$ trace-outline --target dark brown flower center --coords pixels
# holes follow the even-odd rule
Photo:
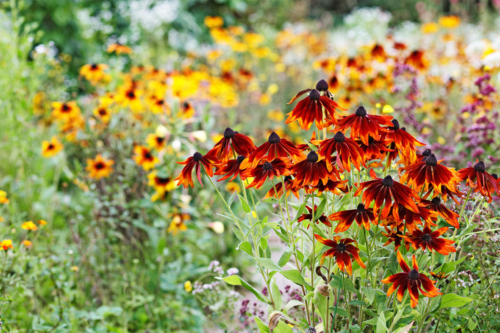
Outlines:
[[[360,212],[364,212],[365,210],[365,205],[361,203],[361,205],[360,203],[357,207],[357,211]]]
[[[149,160],[153,158],[151,153],[149,151],[144,153],[144,158]]]
[[[369,144],[373,144],[375,140],[374,139],[373,137],[369,136],[369,141],[368,139]]]
[[[474,170],[478,172],[485,172],[486,168],[485,169],[485,165],[483,161],[479,161],[478,163],[474,165]]]
[[[269,143],[276,144],[280,142],[281,140],[279,136],[279,135],[274,132],[272,132],[269,137],[268,140]]]
[[[346,245],[343,243],[338,243],[337,248],[337,252],[344,252],[346,249]]]
[[[409,278],[413,280],[415,280],[419,279],[419,272],[415,269],[411,270],[408,274]]]
[[[319,100],[321,95],[320,94],[318,90],[313,89],[310,93],[309,96],[310,99],[314,101],[315,101]]]
[[[69,112],[71,109],[66,103],[62,105],[62,111],[65,112]]]
[[[385,186],[392,187],[394,183],[394,182],[391,176],[389,175],[387,176],[383,179],[382,184]]]
[[[105,164],[103,162],[99,162],[95,164],[95,169],[100,170],[105,168]]]
[[[235,132],[235,131],[228,127],[229,128],[226,128],[224,132],[224,136],[226,139],[230,139],[234,138],[236,133]]]
[[[441,199],[438,197],[436,197],[432,199],[432,204],[435,205],[440,205],[441,203]]]
[[[345,135],[340,131],[338,131],[334,136],[334,138],[333,138],[335,142],[344,142],[345,140]]]
[[[434,154],[430,154],[425,160],[425,163],[430,166],[436,166],[437,164],[437,159]]]
[[[362,106],[358,107],[358,108],[355,113],[356,115],[361,117],[365,117],[367,116],[367,112],[365,108]]]
[[[317,162],[318,160],[318,156],[316,152],[315,151],[311,151],[308,155],[307,157],[307,161],[312,162]]]
[[[170,178],[168,177],[155,177],[155,181],[157,185],[166,185],[170,182]]]
[[[199,162],[203,157],[203,155],[201,153],[197,152],[195,152],[193,156],[193,160],[196,162]]]
[[[323,79],[319,81],[318,82],[316,85],[316,89],[319,91],[327,91],[329,87],[328,83]]]
[[[49,144],[48,146],[48,150],[51,150],[55,148],[54,144]]]
[[[242,155],[239,155],[237,158],[237,163],[240,164],[244,161],[246,157]]]
[[[126,95],[127,97],[131,99],[135,98],[135,94],[134,91],[131,90],[127,92]]]
[[[163,137],[158,136],[156,137],[156,141],[158,144],[162,144],[164,142],[165,138]]]
[[[426,242],[430,242],[432,240],[432,236],[429,234],[425,234],[422,236],[422,240]]]
[[[265,171],[269,171],[273,169],[273,167],[271,163],[270,162],[266,162],[263,164],[263,168]]]
[[[427,149],[421,154],[426,157],[431,155],[431,149]]]
[[[494,179],[498,179],[498,175],[495,173],[491,174],[491,175]]]
[[[98,65],[96,64],[92,64],[91,67],[92,70],[94,70],[98,69]]]
[[[291,181],[293,180],[291,176],[287,176],[284,178],[284,182]]]
[[[399,120],[393,119],[392,121],[393,125],[392,129],[396,130],[400,129],[400,125],[398,121]]]

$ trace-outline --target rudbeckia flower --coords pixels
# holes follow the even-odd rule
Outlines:
[[[370,229],[370,221],[375,224],[377,224],[377,218],[373,212],[373,209],[364,207],[366,206],[362,203],[358,205],[356,209],[350,210],[341,211],[330,215],[329,219],[333,221],[340,221],[334,231],[336,233],[347,231],[355,220],[360,228],[363,227],[368,230]]]
[[[328,171],[332,172],[333,168],[332,156],[334,152],[337,152],[335,164],[339,167],[340,171],[351,171],[351,162],[359,170],[361,164],[366,167],[364,160],[363,152],[353,139],[348,138],[340,131],[338,131],[333,138],[320,141],[315,139],[314,144],[319,144],[318,152],[321,157],[326,159]]]
[[[192,176],[193,169],[195,169],[197,179],[203,188],[203,184],[201,178],[201,167],[203,167],[209,177],[213,177],[212,167],[218,164],[218,160],[213,155],[209,154],[203,155],[199,152],[195,152],[193,156],[188,158],[182,162],[177,162],[178,164],[185,165],[178,177],[174,180],[178,181],[177,186],[182,185],[186,188],[189,186],[194,187]]]
[[[356,140],[356,142],[359,146],[363,152],[365,162],[376,159],[380,159],[381,161],[385,159],[385,153],[394,151],[386,147],[391,143],[386,140],[382,139],[378,141],[373,138],[374,137],[369,136],[368,140],[368,144],[363,143],[361,140]],[[374,163],[370,164],[375,167]]]
[[[435,192],[440,193],[442,185],[448,185],[460,182],[460,180],[454,169],[450,169],[440,164],[433,153],[432,152],[429,156],[425,157],[425,160],[418,162],[401,169],[406,171],[401,178],[401,182],[408,184],[406,185],[413,188],[417,191],[420,191],[423,187],[425,192],[429,189],[429,185],[431,185]]]
[[[445,279],[449,277],[449,275],[447,275],[443,272],[440,272],[436,274],[435,272],[430,272],[430,275],[435,278],[439,280],[441,280]]]
[[[492,202],[492,195],[495,191],[500,196],[500,188],[497,180],[493,176],[486,172],[486,168],[484,162],[479,161],[472,167],[465,168],[458,170],[458,175],[462,181],[466,180],[468,186],[473,188],[474,192],[480,192],[483,196],[488,198],[488,202]]]
[[[292,175],[289,169],[289,165],[287,161],[281,158],[277,158],[269,162],[267,161],[262,164],[256,166],[255,168],[248,169],[242,174],[246,177],[254,177],[254,181],[246,187],[249,188],[254,187],[258,189],[263,185],[268,177],[270,181],[275,177]]]
[[[64,146],[59,142],[55,136],[53,137],[52,137],[50,141],[43,140],[42,145],[42,156],[46,158],[48,158],[52,157],[56,155],[62,150]]]
[[[5,251],[7,251],[9,249],[14,249],[14,248],[12,244],[12,240],[11,239],[7,239],[0,242],[0,248],[1,248]]]
[[[233,149],[236,154],[245,156],[249,156],[254,151],[256,147],[253,142],[249,137],[239,133],[235,131],[228,127],[224,132],[224,136],[217,142],[212,150],[211,150],[220,161],[222,162],[226,161],[230,157],[234,156]]]
[[[320,236],[321,235],[314,234],[316,240],[331,248],[323,253],[321,260],[321,265],[326,257],[335,257],[338,266],[341,271],[347,271],[348,275],[352,275],[352,262],[349,253],[362,268],[366,268],[359,255],[359,249],[351,244],[355,242],[353,239],[347,238],[341,239],[341,236],[335,236],[333,240],[325,239]]]
[[[142,91],[133,86],[128,87],[123,87],[119,89],[115,98],[116,102],[123,107],[130,107],[131,110],[135,112],[142,112],[143,108],[140,97],[143,93]]]
[[[55,119],[60,120],[68,120],[68,119],[77,117],[80,113],[81,112],[75,101],[71,101],[66,103],[60,102],[53,102],[52,105],[52,115]]]
[[[323,185],[323,182],[317,182],[319,183],[315,186],[307,186],[305,189],[306,193],[311,194],[315,192],[319,195],[320,195],[324,192],[331,192],[337,195],[339,195],[341,191],[342,192],[347,193],[348,191],[346,184],[349,180],[338,180],[340,181],[328,179],[327,183]]]
[[[177,213],[176,215],[175,213],[167,231],[175,236],[176,235],[180,232],[186,231],[188,229],[184,221],[185,220],[189,218],[189,214],[181,214]]]
[[[414,308],[417,306],[419,297],[419,292],[428,297],[435,297],[442,294],[434,285],[435,282],[430,280],[426,275],[420,273],[415,255],[413,255],[412,264],[413,262],[413,268],[411,271],[400,252],[398,250],[397,255],[399,264],[403,271],[404,272],[395,274],[381,281],[382,283],[387,284],[393,283],[392,285],[388,290],[387,295],[388,297],[398,290],[397,295],[397,299],[402,302],[405,291],[408,290],[411,298],[411,307]]]
[[[242,163],[247,157],[240,155],[235,159],[231,159],[226,162],[221,164],[217,166],[217,171],[216,169],[215,175],[225,175],[217,181],[222,181],[229,178],[230,182],[234,180],[238,175],[242,176],[242,181],[247,178],[241,174],[246,170],[242,167]]]
[[[413,190],[406,186],[396,181],[389,175],[383,179],[377,177],[373,169],[370,169],[370,175],[373,180],[361,183],[353,196],[359,196],[363,191],[362,200],[365,205],[369,207],[372,202],[374,202],[373,210],[376,214],[385,202],[385,205],[382,211],[382,216],[387,216],[392,206],[394,206],[394,212],[401,205],[414,212],[418,212],[418,208],[413,200],[419,200],[418,194]]]
[[[7,204],[9,203],[9,199],[7,197],[7,193],[4,191],[0,190],[0,204]]]
[[[417,160],[420,161],[425,161],[426,158],[432,154],[432,153],[431,149],[427,149],[423,151],[422,154],[418,154],[417,152]]]
[[[80,70],[80,75],[81,75],[87,80],[93,82],[91,83],[96,83],[104,79],[105,77],[105,70],[108,69],[108,65],[104,64],[87,64],[83,66],[82,66]]]
[[[411,66],[415,68],[415,69],[422,70],[426,69],[428,65],[428,61],[426,60],[424,56],[424,52],[421,50],[414,50],[411,54],[407,56],[407,57],[404,61],[404,63]]]
[[[404,240],[402,239],[403,234],[400,230],[396,229],[392,230],[384,226],[386,233],[382,232],[383,237],[384,235],[387,239],[386,243],[383,244],[384,247],[392,243],[394,243],[395,249],[396,252],[402,244]],[[410,245],[408,242],[405,242],[405,247],[408,252]]]
[[[329,227],[331,227],[332,226],[330,222],[323,212],[322,216],[318,216],[317,211],[317,205],[315,205],[314,208],[314,215],[315,223],[317,224],[320,222],[325,225]],[[306,220],[310,220],[312,225],[313,214],[313,209],[309,206],[305,206],[309,213],[305,213],[300,216],[297,220],[299,223]],[[309,228],[309,224],[307,228]]]
[[[395,218],[400,222],[404,221],[404,225],[400,224],[401,230],[404,230],[404,226],[410,233],[417,228],[417,224],[422,224],[421,220],[423,220],[427,223],[434,226],[437,225],[433,222],[437,221],[438,213],[420,205],[417,205],[418,211],[414,212],[410,210],[403,206],[399,206],[397,210],[397,214],[398,215],[394,214]]]
[[[173,180],[169,177],[163,177],[159,175],[157,171],[152,171],[152,172],[148,174],[147,179],[148,177],[148,186],[150,186],[154,188],[158,193],[164,194],[165,192],[169,192],[175,189],[176,186],[174,180]]]
[[[108,177],[113,171],[112,165],[114,165],[114,161],[111,159],[108,160],[104,158],[99,154],[93,159],[87,159],[87,165],[86,169],[89,173],[90,178],[99,179],[104,177]]]
[[[309,92],[309,95],[298,103],[294,109],[289,113],[285,124],[298,120],[300,125],[303,130],[309,130],[313,121],[320,130],[333,124],[337,124],[336,113],[337,113],[336,109],[345,110],[336,103],[331,97],[331,95],[328,91],[328,83],[324,80],[322,80],[317,83],[316,89],[309,89],[299,92],[288,104],[292,103],[303,94]]]
[[[162,150],[166,145],[166,138],[164,135],[152,134],[148,134],[148,136],[146,138],[146,142],[148,145],[148,147],[153,148],[157,150]]]
[[[26,221],[28,222],[24,222],[21,226],[22,229],[30,231],[34,231],[38,230],[38,227],[31,221]]]
[[[109,53],[124,54],[130,54],[132,53],[132,49],[130,47],[123,45],[119,43],[114,43],[110,45],[109,45],[107,49],[108,54]]]
[[[138,146],[140,145],[134,147],[134,154],[133,158],[135,162],[139,165],[143,167],[144,170],[148,171],[152,169],[155,165],[159,163],[159,159],[155,156],[154,156],[149,148],[142,146]]]
[[[432,252],[434,250],[439,253],[443,255],[447,255],[452,252],[457,252],[453,245],[455,242],[451,240],[440,238],[439,237],[449,229],[446,227],[441,228],[433,232],[428,224],[426,224],[423,230],[416,229],[412,232],[410,236],[402,236],[406,241],[411,243],[414,249],[416,250],[420,247],[424,251],[427,249]]]
[[[93,112],[94,116],[99,119],[104,123],[106,124],[109,123],[111,117],[111,113],[110,112],[107,108],[103,106],[98,106],[100,107],[95,108]]]
[[[276,158],[287,158],[290,156],[294,161],[298,161],[302,160],[305,156],[301,151],[297,149],[293,143],[285,139],[281,139],[277,133],[272,132],[269,137],[267,142],[256,148],[251,154],[248,158],[248,162],[252,167],[256,167],[261,161],[266,161],[270,162]]]
[[[188,119],[194,116],[195,110],[191,103],[187,102],[183,102],[181,105],[180,110],[180,117],[182,117],[184,119]]]
[[[416,161],[416,146],[423,146],[424,144],[418,141],[402,127],[401,129],[399,123],[396,119],[392,119],[393,126],[387,128],[390,130],[384,134],[383,138],[395,144],[395,146],[402,156],[402,160],[406,160],[405,163],[410,165]]]
[[[389,126],[393,125],[391,121],[393,117],[391,116],[370,115],[362,105],[352,115],[344,117],[338,120],[337,130],[344,132],[349,128],[351,131],[351,138],[355,139],[359,138],[365,145],[369,145],[369,136],[376,140],[380,140],[380,134],[387,131],[382,125]]]
[[[334,168],[335,173],[329,172],[326,164],[325,160],[318,160],[319,158],[316,152],[312,151],[308,154],[306,159],[293,165],[291,169],[292,173],[295,174],[295,184],[299,187],[308,186],[306,185],[315,186],[321,181],[325,185],[329,179],[338,180],[340,176]]]
[[[293,180],[291,176],[286,176],[283,181],[284,184],[287,197],[288,197],[290,193],[293,193],[298,200],[299,197],[298,188],[296,188],[294,178]],[[283,195],[283,186],[282,182],[278,182],[275,186],[271,187],[265,197],[266,198],[272,197],[279,198]]]
[[[448,209],[445,205],[441,203],[441,199],[439,197],[435,197],[431,201],[422,199],[419,205],[425,206],[433,211],[438,212],[439,216],[440,216],[449,224],[456,228],[459,228],[459,224],[458,220],[459,214]]]

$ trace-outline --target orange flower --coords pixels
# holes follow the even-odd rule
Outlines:
[[[193,156],[188,158],[182,162],[177,162],[178,164],[185,165],[178,177],[174,180],[178,181],[177,186],[181,184],[186,188],[189,186],[194,187],[192,176],[193,169],[195,169],[197,179],[203,188],[201,177],[201,167],[203,166],[205,170],[210,177],[213,177],[212,167],[218,164],[218,160],[211,154],[203,155],[197,151]]]
[[[52,137],[50,141],[43,140],[42,145],[42,156],[46,158],[48,158],[52,157],[56,155],[62,150],[64,146],[59,142],[55,136],[53,137]]]
[[[144,170],[148,171],[152,169],[155,165],[159,163],[159,159],[155,156],[152,154],[151,150],[146,147],[142,146],[135,146],[134,149],[134,154],[133,158],[135,162],[139,165],[143,167]]]
[[[420,273],[415,255],[413,255],[412,264],[413,262],[413,267],[412,271],[407,264],[399,251],[397,253],[398,262],[403,271],[404,272],[395,274],[381,281],[383,284],[392,284],[387,293],[388,297],[398,290],[397,295],[397,299],[402,302],[405,291],[408,290],[411,298],[411,307],[414,308],[417,306],[419,297],[419,290],[425,297],[435,297],[442,294],[434,285],[435,282],[430,280],[426,275]]]
[[[432,252],[434,250],[443,255],[447,255],[452,252],[456,252],[456,249],[453,247],[454,241],[442,238],[438,238],[448,230],[448,228],[444,227],[432,232],[430,226],[426,224],[423,230],[415,229],[410,236],[402,236],[406,241],[411,243],[414,249],[417,250],[419,247],[423,250],[428,249]]]
[[[390,130],[384,134],[383,138],[390,142],[394,143],[396,148],[402,156],[403,163],[408,164],[413,164],[416,160],[416,146],[423,146],[424,144],[418,141],[402,127],[401,129],[399,123],[396,119],[392,119],[393,126],[388,128]]]
[[[361,140],[356,140],[356,142],[359,146],[363,152],[365,162],[376,159],[384,160],[386,152],[394,152],[386,147],[391,143],[386,140],[382,139],[380,141],[376,141],[373,137],[369,136],[368,140],[368,144],[365,145]]]
[[[22,229],[30,231],[34,231],[38,230],[38,227],[31,221],[27,221],[29,222],[24,222],[21,227],[22,227]]]
[[[355,139],[359,138],[365,145],[369,145],[369,136],[378,141],[380,140],[380,135],[388,130],[384,128],[380,125],[391,126],[393,125],[391,121],[392,116],[369,115],[363,106],[359,106],[354,114],[342,118],[338,120],[337,130],[344,132],[349,128],[351,131],[351,138]]]
[[[295,182],[291,176],[286,176],[283,181],[284,185],[285,185],[286,195],[288,197],[290,193],[290,192],[294,194],[297,199],[299,198],[299,192],[298,194],[299,189],[294,185]],[[278,182],[275,186],[271,187],[265,197],[266,198],[272,197],[279,198],[283,195],[283,186],[282,182]]]
[[[104,79],[106,74],[105,75],[105,70],[108,69],[108,65],[104,64],[87,64],[83,66],[82,66],[80,70],[80,76],[81,74],[84,78],[93,83],[96,83]]]
[[[104,158],[99,154],[97,154],[94,160],[90,159],[87,159],[87,165],[86,169],[89,173],[90,178],[99,179],[109,176],[113,171],[112,165],[114,165],[114,161],[112,159],[108,160]]]
[[[12,244],[12,240],[11,239],[7,239],[0,242],[0,248],[1,248],[5,251],[7,251],[9,249],[14,249],[14,248]]]
[[[110,112],[107,108],[103,106],[98,106],[100,107],[95,108],[93,112],[94,116],[99,119],[104,123],[106,124],[109,123],[111,117],[111,113]]]
[[[459,224],[458,220],[459,214],[448,209],[445,205],[441,203],[441,199],[439,197],[435,197],[431,201],[422,199],[419,205],[425,206],[433,211],[438,212],[441,217],[449,224],[456,228],[459,228]]]
[[[493,176],[486,172],[486,168],[484,162],[479,161],[473,167],[463,168],[458,171],[458,175],[462,181],[466,180],[468,186],[474,189],[474,192],[480,192],[483,196],[488,198],[488,202],[492,202],[492,195],[495,191],[500,196],[500,190],[498,182]]]
[[[308,155],[306,159],[292,166],[291,170],[294,175],[295,173],[295,183],[297,187],[310,186],[316,186],[321,180],[321,183],[326,184],[328,181],[328,179],[337,180],[341,177],[335,169],[333,173],[328,171],[327,166],[325,160],[318,160],[318,156],[316,152],[312,151]]]
[[[217,142],[212,150],[216,157],[222,162],[226,161],[228,158],[234,156],[233,151],[239,155],[248,156],[254,151],[256,147],[253,142],[249,137],[239,133],[235,131],[228,127],[224,132],[224,136]]]
[[[415,50],[409,55],[408,55],[404,62],[406,64],[411,66],[415,68],[415,69],[422,70],[426,69],[428,65],[428,62],[426,58],[425,60],[424,53],[422,50]]]
[[[403,233],[397,229],[391,230],[385,226],[384,227],[387,233],[381,232],[383,236],[387,237],[388,239],[384,245],[382,246],[386,246],[392,243],[394,243],[395,249],[396,252],[402,244],[403,242]],[[410,247],[410,243],[406,242],[404,243],[405,247],[407,251],[408,251]]]
[[[76,118],[80,115],[81,111],[79,107],[77,105],[75,101],[71,101],[66,103],[60,102],[53,102],[52,105],[52,116],[58,120],[67,120]]]
[[[107,49],[108,54],[109,53],[124,54],[130,54],[132,53],[132,49],[130,47],[123,45],[119,43],[114,43],[110,45],[109,45]]]
[[[276,158],[287,158],[290,156],[294,161],[298,161],[302,160],[305,156],[301,151],[297,149],[293,143],[285,139],[281,139],[277,133],[272,132],[269,137],[267,142],[256,148],[248,158],[248,162],[252,167],[256,167],[260,161],[266,161],[270,162]]]
[[[329,179],[326,184],[321,183],[323,182],[318,182],[318,185],[314,186],[309,186],[305,188],[306,193],[311,194],[316,191],[317,191],[317,195],[321,195],[324,192],[331,192],[339,196],[340,192],[348,193],[348,190],[345,184],[349,181],[347,180],[336,181]]]
[[[350,275],[352,275],[352,262],[349,253],[362,268],[366,268],[359,255],[359,249],[350,244],[356,242],[352,239],[348,238],[341,239],[341,236],[335,236],[333,240],[325,239],[320,236],[321,235],[314,234],[315,238],[321,243],[331,248],[323,253],[321,260],[321,265],[325,259],[323,258],[335,256],[336,260],[338,266],[341,271],[346,271]]]
[[[344,170],[351,171],[351,162],[359,170],[361,164],[366,167],[363,156],[363,152],[353,139],[348,138],[339,130],[332,139],[318,140],[313,141],[313,144],[319,144],[318,152],[320,156],[326,159],[328,171],[332,171],[333,167],[332,156],[334,152],[337,152],[336,159],[336,164],[343,173]]]
[[[251,184],[248,185],[247,188],[255,187],[257,189],[261,187],[267,179],[271,180],[275,177],[283,176],[287,176],[291,174],[288,163],[285,159],[277,158],[268,163],[267,161],[260,165],[258,165],[254,168],[245,170],[246,171],[242,174],[246,177],[255,177]]]
[[[377,224],[377,218],[373,212],[373,209],[364,207],[366,206],[362,203],[358,205],[356,209],[350,210],[341,211],[330,215],[329,219],[333,221],[340,221],[334,231],[336,233],[344,232],[348,230],[355,220],[359,227],[363,226],[365,229],[370,230],[370,221],[375,224]]]
[[[162,135],[153,134],[149,134],[146,138],[146,142],[150,148],[153,148],[157,150],[161,150],[161,149],[165,148],[166,144],[166,137]]]
[[[247,178],[242,174],[245,169],[242,165],[242,162],[247,158],[240,154],[237,159],[232,159],[228,160],[225,164],[221,164],[217,166],[217,170],[214,175],[226,175],[217,181],[222,181],[231,177],[230,182],[234,180],[239,174],[242,178],[243,181]]]
[[[23,245],[27,248],[31,248],[33,245],[31,241],[27,240],[24,240],[20,243]]]
[[[315,205],[314,208],[314,218],[316,225],[320,222],[325,225],[329,227],[331,227],[332,226],[330,222],[323,212],[321,216],[318,216],[317,211],[317,205]],[[305,213],[300,216],[297,220],[299,223],[306,220],[311,221],[311,225],[312,224],[313,214],[312,208],[308,206],[305,207],[308,211],[307,215],[306,213]],[[308,229],[310,225],[308,225],[307,229]]]

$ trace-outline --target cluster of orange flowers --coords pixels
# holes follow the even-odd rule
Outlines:
[[[432,231],[439,216],[455,228],[459,228],[459,215],[446,207],[445,203],[449,198],[456,201],[464,196],[458,189],[459,183],[465,181],[472,191],[477,192],[491,200],[494,192],[500,195],[499,178],[486,172],[484,162],[477,162],[474,166],[456,171],[443,165],[429,149],[418,154],[417,147],[422,145],[391,116],[370,114],[361,105],[352,115],[340,117],[335,111],[341,107],[333,100],[326,81],[320,80],[314,89],[302,90],[292,101],[308,93],[289,114],[288,122],[297,120],[302,128],[307,129],[314,123],[325,132],[322,140],[314,138],[308,143],[298,146],[272,132],[268,141],[257,147],[248,136],[227,128],[222,139],[206,154],[196,153],[180,164],[185,165],[176,180],[185,187],[193,186],[192,170],[201,184],[202,169],[208,176],[221,175],[223,179],[240,177],[247,182],[247,188],[260,188],[268,179],[273,185],[266,196],[279,196],[292,193],[298,197],[300,189],[305,194],[328,192],[336,194],[354,192],[353,196],[361,196],[361,202],[356,209],[338,212],[329,216],[329,220],[322,216],[315,221],[331,226],[330,221],[339,221],[334,233],[339,233],[347,231],[355,220],[360,227],[370,229],[370,223],[386,227],[386,245],[395,242],[396,251],[404,240],[407,248],[435,251],[444,255],[455,252],[454,242],[440,237],[449,229],[445,227]],[[399,287],[398,298],[401,302],[405,290],[409,288],[413,307],[417,305],[419,291],[430,298],[439,294],[431,281],[419,271],[414,258],[412,271],[398,253],[400,264],[404,272],[385,279],[383,283],[395,283],[389,290],[389,295]],[[352,274],[351,255],[361,267],[365,267],[358,254],[359,249],[352,245],[354,240],[336,235],[332,240],[315,235],[317,240],[330,248],[322,257],[336,257],[338,268]],[[348,173],[355,169],[360,173],[365,168],[372,180],[352,184],[351,189],[341,173]],[[400,181],[387,174],[392,164],[399,165]],[[374,170],[383,167],[385,177],[379,177]],[[301,219],[311,219],[312,208],[308,207],[309,213]],[[333,138],[327,138],[326,129],[332,129]],[[281,182],[275,184],[274,180],[280,178]]]

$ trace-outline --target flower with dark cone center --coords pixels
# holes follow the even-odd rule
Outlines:
[[[281,140],[279,136],[279,135],[274,132],[272,132],[269,137],[268,140],[269,143],[275,144],[280,142]]]
[[[491,174],[491,175],[494,179],[498,179],[498,175],[495,173]]]
[[[486,168],[485,169],[485,165],[483,161],[479,161],[478,163],[474,165],[474,170],[480,172],[485,172]]]
[[[99,115],[103,116],[107,114],[107,113],[106,109],[100,108],[98,111]]]
[[[200,161],[203,157],[203,155],[201,153],[197,152],[195,152],[193,156],[193,160],[196,162]]]
[[[288,180],[289,182],[293,181],[292,177],[290,176],[285,176],[284,180],[285,184]]]
[[[105,168],[106,167],[104,163],[100,162],[99,162],[95,164],[95,169],[100,170]]]
[[[316,152],[312,151],[308,154],[307,159],[307,161],[312,162],[317,162],[318,160],[318,156]]]
[[[62,106],[62,111],[67,112],[71,110],[71,109],[65,102]]]
[[[160,136],[158,136],[157,135],[156,140],[158,144],[162,144],[164,142],[165,138]]]
[[[373,144],[375,140],[373,137],[369,136],[369,141],[368,139],[369,144]]]
[[[328,83],[323,79],[319,81],[318,82],[316,85],[316,90],[321,91],[327,91],[329,87]]]
[[[229,139],[235,138],[234,137],[236,133],[235,132],[235,131],[228,127],[228,128],[225,129],[224,134],[224,138]]]
[[[361,205],[360,203],[357,207],[357,211],[360,212],[364,212],[365,210],[365,205],[361,203]]]
[[[271,163],[270,162],[266,162],[263,164],[263,168],[265,171],[269,171],[273,169],[273,167]]]
[[[440,205],[441,203],[441,199],[438,197],[436,197],[432,199],[432,204],[435,205]]]
[[[400,128],[400,126],[398,120],[394,119],[392,120],[393,126],[392,128],[395,130],[401,129]]]
[[[362,106],[358,107],[358,108],[355,113],[358,116],[365,117],[367,116],[367,112],[365,108]]]
[[[313,89],[310,93],[309,96],[310,99],[314,101],[315,101],[319,100],[321,96],[318,90]]]
[[[394,182],[391,176],[389,175],[387,176],[383,179],[382,184],[385,186],[392,187],[394,183]]]
[[[127,92],[126,95],[127,97],[131,98],[135,98],[135,94],[134,91],[131,90]]]
[[[424,157],[430,156],[432,152],[431,153],[431,149],[426,149],[422,154],[422,156],[426,156]]]
[[[338,131],[334,136],[334,138],[333,138],[335,142],[344,142],[345,140],[345,135],[340,131]]]
[[[409,278],[413,280],[415,280],[419,279],[419,272],[415,269],[411,270],[408,274]]]
[[[148,160],[154,159],[153,158],[153,157],[150,152],[146,152],[144,155],[144,157]]]
[[[430,166],[435,166],[439,163],[437,163],[437,159],[434,154],[430,154],[425,160],[425,163]]]
[[[47,150],[51,150],[55,148],[54,144],[49,144],[47,148],[49,149]]]
[[[242,155],[240,155],[237,157],[237,161],[240,165],[243,161],[243,159],[244,161],[246,157]]]
[[[343,243],[338,243],[337,248],[337,252],[344,252],[346,249],[346,245]]]
[[[91,69],[94,70],[98,69],[98,65],[94,63],[94,64],[91,65]]]
[[[432,240],[432,236],[429,234],[425,234],[422,236],[422,240],[426,242],[430,242]]]

